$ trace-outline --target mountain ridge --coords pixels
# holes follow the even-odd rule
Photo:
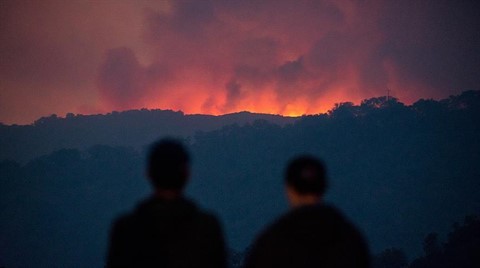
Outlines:
[[[281,126],[293,123],[299,118],[247,112],[246,111],[216,116],[197,114],[187,115],[180,111],[164,110],[153,110],[142,109],[119,112],[114,111],[106,114],[86,115],[68,113],[65,117],[59,117],[54,114],[47,117],[43,117],[28,125],[0,125],[0,160],[12,160],[22,162],[26,162],[34,158],[63,148],[84,149],[97,144],[133,147],[137,149],[147,145],[162,136],[175,136],[185,138],[191,137],[198,131],[212,131],[230,125],[236,124],[241,126],[259,120],[263,120]]]

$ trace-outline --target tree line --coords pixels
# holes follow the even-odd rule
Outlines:
[[[451,223],[469,214],[479,214],[480,166],[480,92],[469,91],[443,100],[421,100],[411,105],[406,105],[393,98],[380,97],[367,100],[358,105],[343,102],[326,114],[306,116],[282,125],[268,120],[255,120],[245,124],[230,124],[213,130],[197,131],[189,135],[176,134],[185,139],[193,156],[193,178],[187,191],[189,196],[206,208],[218,214],[223,224],[228,241],[233,250],[240,252],[249,245],[259,231],[287,208],[281,182],[284,165],[293,155],[308,152],[326,160],[330,180],[327,201],[341,208],[347,216],[363,230],[373,252],[396,256],[401,255],[395,249],[401,248],[411,267],[428,267],[433,261],[426,255],[422,257],[424,235],[431,232],[448,233]],[[64,148],[26,161],[0,160],[0,266],[75,266],[80,263],[86,266],[102,266],[110,221],[148,193],[149,187],[144,177],[145,147],[100,144],[83,148]],[[448,256],[454,250],[440,244],[432,256]],[[129,134],[130,128],[125,124],[121,134],[136,138],[138,129]],[[82,133],[89,132],[88,125],[83,125]],[[9,143],[4,137],[2,143]]]

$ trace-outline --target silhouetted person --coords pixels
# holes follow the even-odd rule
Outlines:
[[[246,259],[246,268],[259,267],[369,267],[369,255],[367,246],[358,230],[335,209],[322,203],[322,198],[326,188],[326,174],[324,166],[319,160],[310,156],[301,156],[291,161],[286,170],[285,178],[286,186],[286,194],[292,209],[270,226],[258,237]]]
[[[223,235],[220,224],[215,217],[200,210],[190,201],[183,197],[183,191],[189,177],[189,156],[182,144],[177,141],[169,139],[164,139],[151,146],[148,162],[148,176],[154,188],[154,195],[142,202],[132,213],[119,218],[114,222],[111,233],[106,267],[226,267],[226,255]]]

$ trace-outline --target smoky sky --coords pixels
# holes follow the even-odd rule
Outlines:
[[[245,110],[256,112],[296,115],[324,112],[333,107],[334,103],[349,101],[358,102],[363,99],[386,94],[388,89],[403,102],[410,103],[420,98],[440,98],[466,90],[477,89],[480,81],[480,25],[478,1],[449,1],[435,0],[413,1],[381,1],[277,0],[213,1],[87,0],[64,1],[60,0],[2,0],[0,6],[0,123],[29,123],[40,117],[54,113],[62,116],[68,112],[87,114],[139,108],[153,108],[181,110],[187,113],[221,114]]]

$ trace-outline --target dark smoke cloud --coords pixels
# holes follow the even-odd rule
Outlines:
[[[354,101],[385,94],[388,87],[401,101],[412,102],[421,97],[438,98],[470,89],[477,89],[479,84],[480,38],[479,5],[477,1],[448,1],[438,0],[416,1],[335,1],[331,0],[279,1],[250,0],[160,1],[134,0],[110,1],[0,1],[0,122],[29,122],[43,114],[72,112],[91,113],[144,107],[180,109],[188,113],[223,113],[244,110],[290,114],[317,113],[331,108],[335,102]]]
[[[478,73],[480,69],[480,55],[479,51],[480,39],[480,16],[479,18],[480,5],[479,1],[441,1],[421,1],[393,2],[384,9],[387,16],[383,16],[380,21],[381,29],[386,35],[384,43],[380,50],[403,70],[402,78],[407,80],[422,81],[436,90],[451,93],[458,92],[459,89],[476,89],[479,85]]]
[[[103,96],[107,100],[115,100],[114,106],[121,108],[128,108],[128,106],[133,104],[134,106],[141,105],[140,101],[146,92],[147,72],[142,67],[135,56],[132,50],[127,48],[110,49],[107,54],[106,61],[101,68],[99,84],[99,87]]]
[[[237,102],[243,97],[242,95],[241,86],[237,81],[233,80],[228,83],[225,87],[227,91],[226,102],[223,109],[228,111],[232,106],[234,107]]]

